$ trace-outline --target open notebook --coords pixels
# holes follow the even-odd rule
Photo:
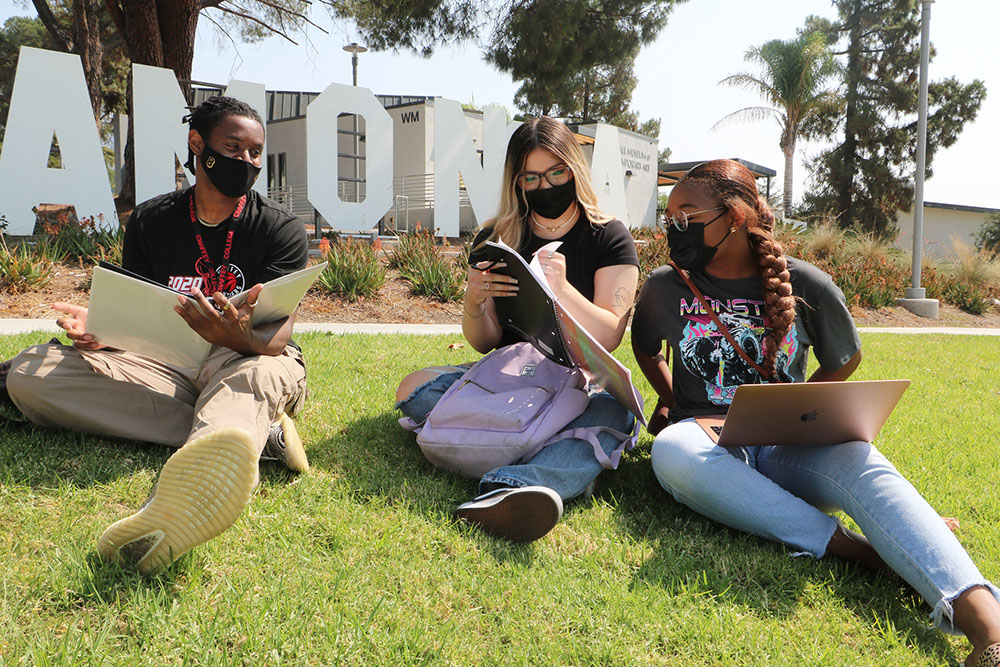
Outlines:
[[[212,346],[189,326],[174,309],[181,293],[113,265],[102,263],[93,271],[86,330],[102,344],[187,368],[200,368]],[[326,266],[325,262],[277,278],[265,283],[253,314],[253,325],[276,321],[292,314],[309,287]],[[246,298],[245,290],[229,299],[235,305],[241,304]]]
[[[826,445],[857,441],[873,441],[909,385],[910,380],[881,380],[875,381],[814,382],[744,385],[738,387],[725,418],[698,417],[699,424],[722,446],[784,445]]]
[[[498,271],[518,278],[519,289],[517,296],[496,300],[497,310],[501,326],[513,329],[549,359],[567,367],[580,367],[600,386],[613,396],[644,425],[643,399],[632,383],[631,372],[604,348],[557,300],[549,285],[538,258],[540,253],[556,250],[562,242],[555,241],[540,248],[529,263],[501,240],[484,244],[488,260],[505,262],[506,266]]]

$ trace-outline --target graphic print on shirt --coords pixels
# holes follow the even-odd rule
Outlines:
[[[215,268],[214,272],[209,272],[208,267],[203,264],[202,260],[198,259],[195,264],[196,276],[170,276],[167,287],[189,295],[196,288],[209,297],[217,291],[221,292],[227,297],[231,297],[245,290],[245,277],[241,269],[235,264],[227,264]]]
[[[758,372],[743,360],[719,330],[697,300],[680,299],[680,315],[686,321],[679,344],[680,361],[688,372],[705,382],[706,396],[712,404],[728,407],[739,385],[765,382]],[[768,321],[764,315],[764,302],[744,299],[719,301],[705,296],[733,338],[749,357],[759,364],[763,364]],[[788,369],[797,352],[796,322],[793,322],[780,346],[776,360],[778,375],[782,381],[792,381]]]

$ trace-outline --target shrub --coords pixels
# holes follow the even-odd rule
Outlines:
[[[669,250],[666,233],[661,226],[640,228],[633,231],[637,242],[636,246],[639,262],[639,289],[647,276],[655,269],[668,263],[669,259]]]
[[[436,247],[434,238],[429,231],[418,229],[412,234],[400,235],[394,248],[387,253],[389,265],[399,270],[402,278],[410,284],[411,294],[433,297],[445,303],[462,298],[467,268],[467,251],[464,243],[457,259],[450,260],[442,256]]]
[[[1000,267],[993,255],[980,249],[975,249],[964,243],[956,240],[953,246],[958,259],[954,266],[953,274],[943,281],[940,298],[970,313],[981,314],[988,308],[991,296],[1000,292],[998,288],[1000,272]]]
[[[336,294],[352,301],[375,294],[384,284],[386,269],[379,261],[374,250],[368,243],[349,239],[328,245],[330,250],[324,256],[328,264],[318,279],[319,286],[327,292]]]
[[[404,273],[414,266],[420,264],[426,264],[431,256],[437,254],[434,239],[429,231],[423,231],[418,228],[414,233],[399,235],[394,247],[386,253],[388,260],[389,267],[394,268]]]
[[[8,246],[5,239],[0,234],[0,284],[6,290],[13,293],[21,293],[40,289],[45,287],[51,279],[53,270],[52,264],[43,258],[39,259],[23,244],[13,249]]]
[[[43,220],[40,224],[41,238],[35,243],[39,253],[53,262],[75,261],[81,265],[85,263],[92,264],[102,260],[120,264],[124,231],[124,227],[120,225],[115,229],[109,231],[97,225],[100,220],[92,217],[78,221],[71,219],[68,213],[62,211],[51,221]]]
[[[401,270],[401,275],[411,286],[411,294],[429,296],[444,302],[458,300],[463,296],[466,271],[461,266],[460,261],[450,260],[435,252],[429,255],[417,255],[408,267]]]
[[[983,225],[977,233],[975,243],[976,248],[988,252],[995,254],[1000,254],[1000,213],[993,212],[987,215]]]

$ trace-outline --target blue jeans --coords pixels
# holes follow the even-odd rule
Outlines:
[[[984,578],[945,523],[916,490],[872,444],[863,441],[823,447],[762,447],[724,448],[717,445],[694,420],[690,419],[666,427],[655,439],[652,449],[652,466],[659,483],[681,503],[710,518],[731,527],[786,544],[816,558],[822,557],[838,524],[827,512],[842,510],[856,522],[883,560],[933,607],[932,619],[941,630],[954,633],[952,601],[971,586],[987,586],[999,601],[1000,591]]]
[[[479,490],[481,494],[502,487],[545,486],[557,492],[564,501],[582,494],[590,483],[604,470],[595,456],[593,447],[588,441],[572,438],[567,438],[548,445],[524,463],[499,467],[486,473],[480,481]],[[635,420],[631,413],[606,391],[591,395],[586,411],[567,425],[567,429],[595,426],[604,426],[626,433],[631,433]],[[442,374],[418,388],[407,398],[397,403],[396,408],[418,423],[422,423],[436,403],[450,386],[462,376],[463,372],[449,372]],[[621,443],[608,433],[598,433],[598,439],[605,453],[609,454]]]

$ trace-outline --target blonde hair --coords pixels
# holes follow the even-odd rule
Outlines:
[[[508,144],[502,181],[501,197],[498,214],[483,224],[483,228],[492,228],[486,240],[495,240],[499,237],[514,249],[520,248],[530,222],[530,213],[523,191],[517,186],[517,179],[530,152],[538,148],[549,151],[569,167],[573,175],[576,193],[576,199],[584,217],[592,224],[604,224],[613,219],[599,209],[596,194],[591,184],[588,165],[573,134],[565,124],[552,118],[543,116],[525,121],[513,134]]]

